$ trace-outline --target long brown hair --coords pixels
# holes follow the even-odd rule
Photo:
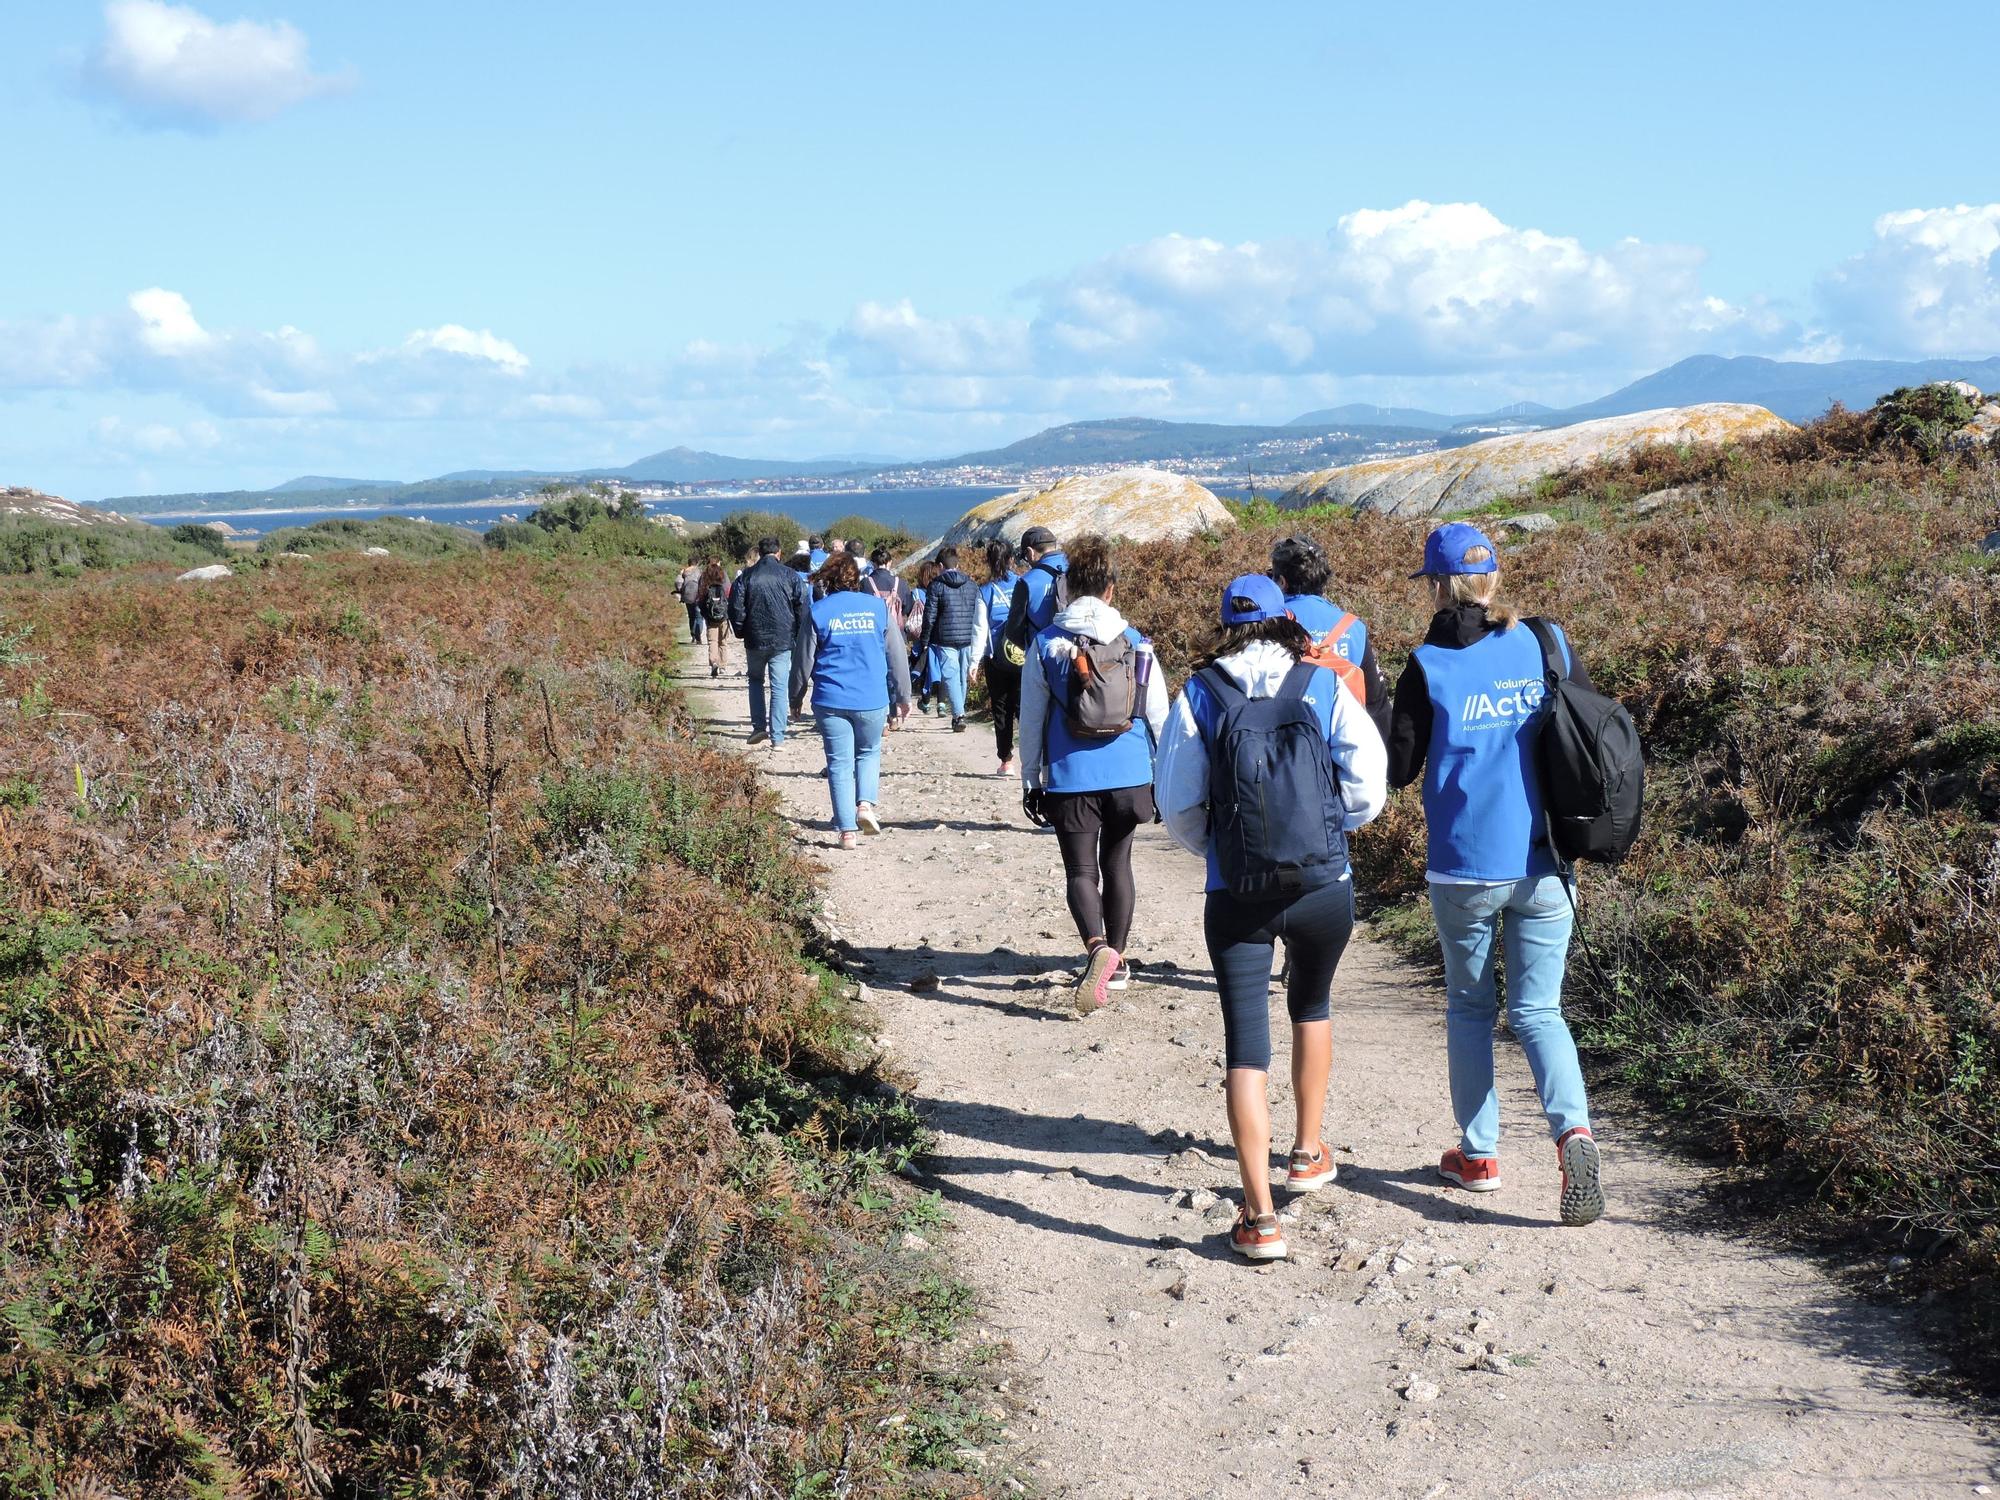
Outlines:
[[[718,560],[711,558],[706,564],[702,577],[703,588],[726,586],[726,579],[722,566]]]
[[[827,594],[861,590],[861,584],[858,563],[854,556],[845,552],[831,555],[815,575]]]
[[[1195,663],[1196,670],[1207,667],[1257,641],[1269,641],[1284,647],[1295,659],[1301,659],[1312,649],[1313,643],[1309,633],[1294,619],[1288,615],[1257,621],[1220,626],[1213,648]]]

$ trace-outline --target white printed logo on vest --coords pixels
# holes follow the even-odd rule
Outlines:
[[[1543,679],[1535,677],[1496,681],[1489,691],[1468,694],[1463,701],[1459,723],[1465,730],[1476,731],[1512,727],[1536,712],[1547,688]]]

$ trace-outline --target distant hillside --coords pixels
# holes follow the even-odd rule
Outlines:
[[[1745,356],[1729,358],[1705,355],[1688,358],[1595,401],[1554,414],[1563,422],[1714,402],[1744,403],[1762,406],[1791,421],[1818,418],[1836,399],[1851,409],[1865,410],[1894,388],[1937,381],[1968,380],[1988,392],[2000,387],[2000,357],[1983,360],[1866,361],[1856,360],[1816,363]]]
[[[860,471],[871,466],[844,462],[745,459],[678,446],[646,456],[621,468],[587,471],[587,476],[674,483],[694,483],[723,480],[815,476]]]
[[[283,494],[301,491],[330,491],[347,489],[392,486],[400,486],[403,481],[389,480],[373,480],[310,475],[295,478],[273,487],[268,493]]]
[[[1468,415],[1449,415],[1416,408],[1386,407],[1356,403],[1306,413],[1287,422],[1287,427],[1314,427],[1336,425],[1398,426],[1444,432],[1467,425],[1499,421],[1533,420],[1551,415],[1554,409],[1532,401],[1520,401],[1490,412]]]
[[[1015,467],[1025,469],[1053,466],[1116,463],[1145,463],[1171,459],[1234,458],[1309,463],[1321,459],[1376,451],[1382,444],[1401,441],[1429,441],[1437,434],[1421,427],[1324,425],[1319,427],[1230,425],[1174,422],[1136,417],[1071,423],[1045,430],[1001,448],[964,454],[925,467]]]
[[[171,515],[275,509],[336,509],[365,506],[413,508],[471,503],[494,496],[496,487],[492,482],[437,479],[412,484],[355,482],[344,488],[203,492],[106,498],[101,505],[133,515]]]

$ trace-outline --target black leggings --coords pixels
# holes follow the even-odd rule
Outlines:
[[[1019,711],[1022,669],[996,654],[985,663],[988,694],[993,714],[996,749],[1000,760],[1007,761],[1013,758],[1016,723]]]
[[[1152,821],[1154,809],[1150,785],[1097,791],[1048,795],[1045,809],[1059,841],[1065,872],[1067,902],[1081,939],[1086,945],[1099,936],[1122,955],[1128,942],[1135,903],[1131,858],[1133,836],[1140,823]]]
[[[1210,891],[1205,899],[1204,932],[1219,991],[1225,1029],[1226,1066],[1268,1072],[1271,1060],[1269,991],[1275,941],[1284,938],[1290,967],[1286,999],[1293,1025],[1330,1019],[1330,985],[1352,931],[1354,916],[1352,881],[1341,880],[1294,897],[1250,901],[1223,891]]]

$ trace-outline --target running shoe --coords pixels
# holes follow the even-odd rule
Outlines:
[[[856,810],[857,822],[862,832],[871,835],[878,835],[881,831],[881,825],[875,804],[864,802],[858,805]]]
[[[1108,1003],[1108,984],[1120,965],[1120,955],[1107,944],[1100,944],[1090,952],[1082,974],[1077,983],[1074,996],[1075,1010],[1080,1016],[1088,1015]]]
[[[1114,992],[1128,990],[1133,980],[1133,965],[1128,961],[1122,960],[1107,983],[1107,989]]]
[[[1497,1157],[1471,1157],[1457,1147],[1444,1152],[1437,1170],[1440,1177],[1468,1191],[1481,1192],[1493,1191],[1500,1188],[1501,1180]]]
[[[747,744],[751,746],[761,745],[771,738],[766,731],[759,730],[754,732],[749,736]]]
[[[1288,1252],[1276,1214],[1268,1213],[1251,1218],[1245,1212],[1237,1218],[1230,1231],[1230,1247],[1239,1255],[1252,1261],[1270,1261],[1284,1259]]]
[[[1323,1142],[1317,1142],[1315,1152],[1295,1150],[1290,1154],[1286,1184],[1291,1192],[1299,1194],[1313,1193],[1337,1179],[1337,1166]]]
[[[838,847],[843,850],[852,850],[857,848],[857,839],[854,831],[840,831],[838,842]]]
[[[1016,761],[1008,759],[1000,762],[994,775],[1001,777],[1011,777],[1017,774]]]
[[[1557,1144],[1562,1177],[1559,1205],[1560,1220],[1565,1226],[1580,1227],[1593,1222],[1603,1214],[1605,1205],[1601,1184],[1600,1157],[1589,1128],[1578,1127],[1564,1133]]]
[[[955,733],[961,733],[965,732],[965,723],[962,716],[953,716],[951,723],[951,730]]]

